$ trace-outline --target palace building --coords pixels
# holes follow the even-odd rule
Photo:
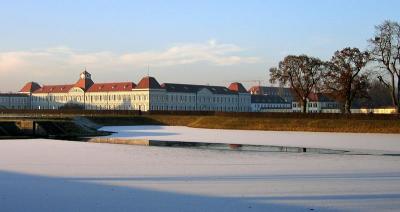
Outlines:
[[[232,112],[301,112],[303,107],[289,88],[256,86],[252,87],[247,91],[241,83],[237,82],[232,83],[227,87],[219,86],[167,83],[160,84],[154,77],[144,76],[137,84],[133,82],[119,82],[97,83],[93,81],[90,73],[85,70],[80,75],[78,80],[74,84],[54,85],[41,85],[35,82],[27,82],[18,93],[0,93],[0,109],[49,109],[76,108],[88,110],[129,110],[152,111],[209,111]],[[323,93],[313,93],[307,98],[306,113],[340,113],[340,105]],[[355,113],[393,113],[393,108],[385,109],[364,108],[351,110]]]
[[[283,112],[287,113],[288,112],[292,112],[292,102],[289,102],[282,98],[281,96],[277,95],[251,95],[251,99],[252,105],[251,103],[252,111],[255,112]]]
[[[217,86],[166,83],[161,84],[153,77],[147,76],[143,78],[136,84],[132,82],[96,83],[92,80],[91,74],[85,70],[80,76],[77,82],[73,84],[57,85],[45,85],[41,86],[35,82],[29,82],[19,91],[19,95],[24,95],[27,99],[27,108],[34,109],[58,109],[70,105],[78,106],[83,109],[94,110],[137,110],[146,111],[150,110],[191,111],[211,111],[234,112],[247,112],[251,111],[251,96],[240,83],[232,83],[229,87]]]
[[[29,109],[30,107],[30,100],[29,96],[25,94],[7,93],[0,93],[0,109]]]

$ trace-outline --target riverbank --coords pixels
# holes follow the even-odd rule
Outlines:
[[[358,133],[400,133],[400,115],[396,114],[353,114],[349,115],[337,114],[320,114],[282,113],[231,113],[223,112],[159,111],[144,112],[136,111],[122,111],[112,110],[108,111],[66,110],[26,110],[22,111],[12,110],[3,110],[1,113],[1,119],[8,120],[16,117],[20,119],[43,119],[69,120],[78,117],[86,118],[102,126],[154,125],[179,126],[186,126],[196,128],[223,129],[253,130],[274,131],[295,131],[318,132],[335,132]],[[92,125],[88,122],[84,123]]]
[[[359,133],[400,133],[400,119],[368,118],[367,116],[358,118],[339,118],[322,117],[314,116],[292,117],[288,116],[284,117],[274,116],[269,117],[245,116],[229,116],[207,115],[162,115],[157,114],[153,115],[131,116],[100,116],[86,117],[96,123],[105,126],[117,126],[140,125],[156,125],[179,126],[184,126],[196,128],[221,129],[255,130],[274,131],[295,131],[318,132],[336,132]]]

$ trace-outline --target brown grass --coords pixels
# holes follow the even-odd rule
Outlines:
[[[223,129],[261,130],[278,131],[301,131],[324,132],[344,132],[367,133],[400,133],[400,119],[362,119],[346,118],[338,119],[308,118],[285,117],[281,118],[276,117],[272,118],[266,117],[222,116],[183,115],[148,115],[144,116],[124,117],[100,117],[92,118],[92,120],[100,124],[107,125],[138,125],[155,124],[175,126],[186,126],[198,128]]]

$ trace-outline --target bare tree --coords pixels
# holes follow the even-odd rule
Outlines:
[[[376,80],[371,82],[371,86],[368,92],[370,97],[372,101],[372,104],[379,107],[386,107],[392,103],[391,101],[390,88],[389,88],[383,84]]]
[[[368,97],[367,91],[369,87],[368,73],[360,73],[369,61],[369,52],[362,52],[357,48],[346,48],[336,52],[327,66],[323,75],[323,85],[324,91],[342,105],[342,113],[351,113],[351,106],[354,99]]]
[[[378,62],[382,67],[388,75],[390,82],[388,83],[391,88],[392,103],[396,107],[398,114],[400,111],[400,53],[400,25],[398,22],[386,21],[380,25],[376,26],[376,30],[375,34],[373,38],[369,40],[371,47],[370,52],[374,60]],[[397,82],[397,93],[396,90],[396,80]],[[382,77],[379,78],[382,79]]]
[[[324,64],[320,59],[311,57],[304,55],[296,56],[290,55],[286,57],[280,62],[278,68],[274,67],[270,69],[270,82],[273,83],[279,82],[281,86],[289,85],[293,91],[303,107],[303,113],[307,113],[307,100],[310,94],[316,91],[319,87],[320,82],[320,78]]]

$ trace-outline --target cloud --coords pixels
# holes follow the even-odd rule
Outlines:
[[[240,64],[256,63],[260,60],[256,57],[251,57],[241,56],[245,50],[233,44],[223,44],[213,40],[203,43],[188,43],[178,44],[161,51],[130,52],[124,53],[115,53],[110,51],[88,52],[84,52],[66,47],[60,47],[37,50],[24,51],[0,52],[0,74],[5,74],[22,70],[41,73],[45,73],[56,70],[82,69],[83,67],[88,66],[92,69],[98,68],[102,69],[106,68],[111,69],[121,69],[131,67],[145,67],[149,65],[153,67],[163,67],[202,63],[206,63],[217,66],[228,66]]]
[[[121,56],[123,62],[131,64],[150,64],[153,66],[167,66],[189,64],[203,62],[207,62],[211,64],[222,66],[239,64],[244,63],[254,63],[258,61],[258,58],[254,57],[244,57],[237,55],[244,50],[233,44],[218,44],[215,40],[211,40],[206,43],[194,44],[183,44],[172,47],[160,52],[147,52],[126,54]]]

